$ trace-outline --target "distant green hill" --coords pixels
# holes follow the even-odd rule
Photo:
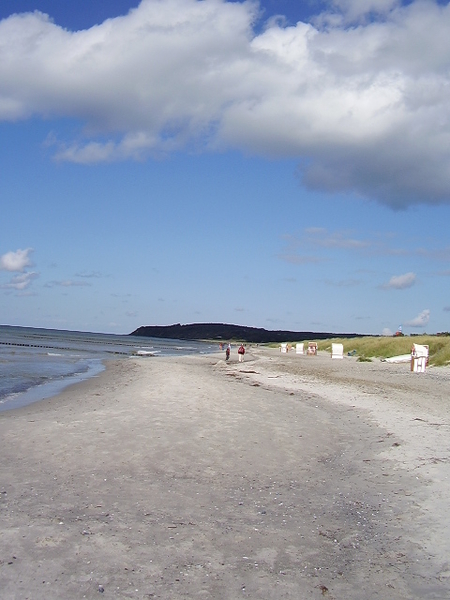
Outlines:
[[[159,338],[187,340],[214,340],[223,341],[236,340],[250,343],[295,342],[309,340],[320,340],[338,337],[343,338],[363,337],[359,334],[351,333],[335,333],[299,332],[276,330],[275,331],[258,328],[228,324],[212,323],[199,323],[195,324],[177,324],[166,326],[141,326],[129,335]]]

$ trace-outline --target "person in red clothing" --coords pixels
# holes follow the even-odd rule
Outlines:
[[[244,360],[245,348],[242,343],[238,350],[239,360],[239,362],[243,362]]]

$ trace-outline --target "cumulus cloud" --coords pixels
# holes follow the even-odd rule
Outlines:
[[[427,325],[429,323],[430,317],[430,311],[429,309],[425,309],[417,316],[411,320],[404,323],[407,326],[414,328],[420,328]]]
[[[224,0],[143,0],[135,10],[84,31],[71,32],[54,24],[48,16],[38,12],[10,16],[0,22],[0,119],[15,120],[34,116],[75,118],[85,124],[77,140],[53,140],[56,159],[87,164],[116,160],[139,159],[187,148],[207,151],[231,148],[256,155],[298,158],[303,183],[313,189],[335,192],[353,192],[399,209],[415,203],[450,203],[450,5],[414,0],[404,6],[396,0],[330,0],[328,10],[309,22],[287,27],[282,19],[273,19],[261,30],[255,28],[260,10],[256,2],[228,2]]]
[[[29,248],[24,250],[19,249],[16,251],[11,251],[4,254],[0,258],[0,270],[3,270],[11,272],[23,272],[25,268],[26,268],[32,265],[30,254],[33,252],[33,249]]]
[[[416,276],[413,272],[409,272],[402,275],[396,276],[392,276],[389,281],[389,282],[381,286],[384,289],[404,289],[412,287],[416,281]]]
[[[27,273],[22,273],[14,276],[9,282],[0,286],[1,288],[6,289],[12,289],[18,291],[23,291],[27,289],[30,285],[33,280],[38,277],[38,273],[34,272],[25,272]]]

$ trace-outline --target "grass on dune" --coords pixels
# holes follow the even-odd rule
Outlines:
[[[423,335],[410,337],[406,336],[390,337],[366,337],[346,339],[342,339],[338,338],[318,341],[318,346],[319,350],[331,352],[331,347],[332,343],[342,343],[344,347],[344,354],[355,350],[357,356],[364,360],[375,358],[388,358],[399,355],[410,353],[413,343],[429,346],[429,365],[442,366],[450,364],[450,336],[435,336]]]

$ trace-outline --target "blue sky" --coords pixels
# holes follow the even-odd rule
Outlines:
[[[5,324],[127,334],[141,325],[204,322],[225,322],[266,328],[379,334],[393,333],[401,324],[405,333],[450,331],[450,37],[450,8],[447,2],[376,0],[226,2],[222,0],[170,0],[118,1],[2,0],[0,11],[0,323]]]

